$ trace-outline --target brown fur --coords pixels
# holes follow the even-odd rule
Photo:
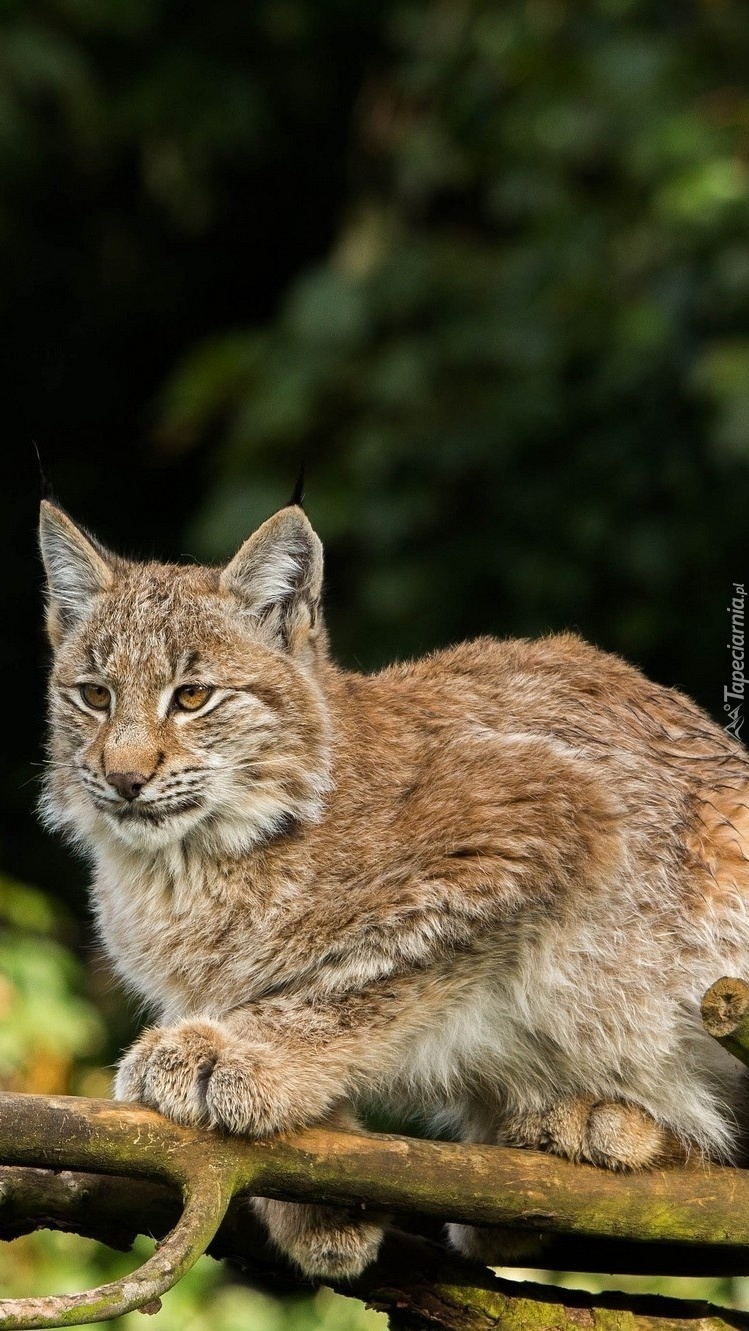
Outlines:
[[[335,1116],[350,1126],[356,1105],[376,1098],[469,1140],[535,1146],[612,1168],[636,1168],[691,1157],[735,1158],[744,1092],[737,1066],[700,1029],[698,1006],[702,991],[723,972],[746,972],[749,941],[749,766],[745,752],[685,697],[650,683],[634,669],[568,633],[536,642],[481,639],[369,677],[342,671],[329,660],[320,612],[321,546],[299,508],[284,509],[253,535],[226,569],[130,563],[105,553],[57,509],[44,505],[41,538],[49,582],[49,627],[55,653],[50,689],[51,731],[46,816],[86,849],[94,864],[94,904],[102,937],[118,971],[158,1016],[119,1065],[117,1095],[155,1106],[179,1121],[262,1135]],[[377,1252],[379,1226],[334,1211],[263,1201],[258,1205],[279,1245],[311,1275],[356,1273]],[[180,711],[177,690],[192,683],[214,689],[204,709]],[[466,1250],[487,1256],[486,1237],[455,1226],[451,1237]],[[111,690],[110,706],[98,712],[81,698],[84,683]],[[122,793],[132,776],[142,788],[130,801]]]

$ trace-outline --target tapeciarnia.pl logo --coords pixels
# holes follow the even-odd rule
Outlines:
[[[746,678],[744,673],[745,661],[745,649],[744,606],[746,595],[744,583],[733,583],[733,596],[727,609],[731,617],[731,636],[727,646],[731,654],[731,686],[723,686],[724,710],[728,715],[729,719],[724,727],[726,731],[738,739],[745,720],[742,712],[745,696]]]

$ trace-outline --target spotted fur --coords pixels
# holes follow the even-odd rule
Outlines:
[[[116,969],[157,1018],[120,1063],[115,1093],[155,1106],[179,1121],[262,1135],[335,1116],[350,1125],[357,1105],[374,1098],[469,1140],[536,1146],[613,1168],[635,1168],[687,1157],[732,1160],[740,1153],[743,1088],[739,1066],[701,1031],[699,996],[721,973],[746,973],[749,950],[749,765],[745,751],[681,694],[649,683],[638,671],[567,633],[533,642],[482,639],[368,676],[342,671],[329,658],[320,612],[322,548],[301,509],[291,505],[262,525],[225,569],[129,562],[109,554],[47,502],[40,523],[54,659],[50,688],[51,729],[45,815],[91,857],[97,926]],[[333,1211],[259,1202],[277,1243],[310,1275],[355,1274],[377,1253],[378,1225]],[[193,683],[213,690],[197,712],[179,711],[176,690]],[[487,1256],[486,1237],[455,1226],[452,1239],[467,1250]],[[109,690],[110,707],[96,711],[80,695],[86,682]],[[122,794],[133,775],[142,781],[134,798]]]

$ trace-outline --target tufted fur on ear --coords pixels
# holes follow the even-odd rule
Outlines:
[[[221,574],[220,583],[265,630],[291,650],[318,636],[323,570],[323,547],[301,507],[294,505],[280,510],[265,522],[242,546]]]
[[[70,519],[59,507],[47,500],[42,500],[40,512],[39,537],[42,558],[46,569],[48,591],[47,626],[49,636],[55,647],[74,628],[88,617],[98,596],[110,588],[113,581],[113,572],[106,552]]]

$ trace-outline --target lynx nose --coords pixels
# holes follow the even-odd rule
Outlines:
[[[120,796],[129,801],[134,800],[146,784],[149,778],[143,773],[134,771],[114,772],[107,774],[106,781],[114,787]]]

